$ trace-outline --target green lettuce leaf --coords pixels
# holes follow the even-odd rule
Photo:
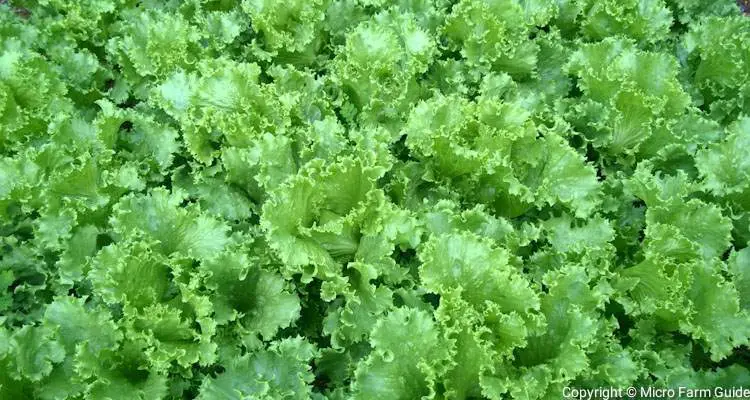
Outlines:
[[[438,328],[430,315],[424,311],[408,308],[398,308],[379,320],[371,334],[372,353],[358,365],[353,386],[354,399],[373,399],[385,397],[395,399],[412,399],[428,396],[435,391],[434,384],[440,364],[448,355],[447,348]]]

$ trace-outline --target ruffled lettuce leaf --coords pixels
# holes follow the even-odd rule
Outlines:
[[[234,399],[241,400],[249,397],[262,398],[275,398],[304,399],[310,397],[310,384],[315,376],[309,371],[309,362],[315,355],[317,351],[315,347],[300,337],[285,339],[275,342],[267,349],[247,354],[232,361],[227,370],[215,377],[207,377],[203,382],[200,389],[199,399]]]
[[[447,348],[438,328],[430,315],[423,311],[410,308],[398,308],[379,320],[371,334],[372,353],[359,364],[355,372],[355,381],[353,385],[354,399],[373,399],[386,397],[396,399],[410,399],[428,396],[434,392],[435,376],[440,365],[447,356]]]
[[[163,189],[156,189],[145,195],[130,195],[122,198],[120,202],[115,206],[111,222],[115,234],[119,237],[126,238],[142,235],[149,240],[158,241],[156,248],[164,255],[178,254],[202,259],[214,257],[229,241],[227,234],[228,227],[222,222],[200,211],[199,207],[182,208],[178,206],[183,200],[183,193],[170,193]]]

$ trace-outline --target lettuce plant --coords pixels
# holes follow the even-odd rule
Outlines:
[[[750,384],[750,20],[743,13],[747,2],[695,0],[10,0],[0,1],[0,399],[317,399],[518,399],[560,399],[566,388],[731,388]]]

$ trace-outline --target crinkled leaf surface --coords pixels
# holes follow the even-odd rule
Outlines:
[[[561,399],[565,388],[723,388],[750,387],[750,20],[747,2],[730,0],[195,0],[173,1],[97,0],[0,0],[0,399],[81,400],[278,399],[529,400]]]

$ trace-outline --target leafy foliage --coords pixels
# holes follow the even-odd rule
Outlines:
[[[563,387],[728,387],[750,385],[750,21],[733,0],[336,0],[34,1],[0,1],[0,399],[560,399]]]

